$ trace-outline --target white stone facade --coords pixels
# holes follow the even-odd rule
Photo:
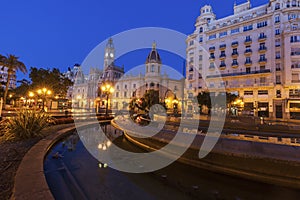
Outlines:
[[[200,92],[209,90],[209,91],[218,93],[220,89],[225,87],[227,92],[231,92],[238,93],[244,103],[244,110],[248,110],[256,116],[262,116],[277,119],[300,119],[300,1],[271,0],[268,4],[253,8],[252,9],[250,1],[240,5],[234,5],[234,14],[221,19],[217,19],[211,6],[207,5],[201,8],[201,13],[196,21],[194,33],[188,36],[187,41],[187,53],[186,86],[188,90],[188,96],[195,96]],[[218,74],[221,74],[223,81],[217,81]]]

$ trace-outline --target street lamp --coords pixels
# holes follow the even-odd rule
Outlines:
[[[44,109],[44,105],[46,97],[46,95],[51,95],[52,94],[51,90],[49,90],[46,88],[41,88],[43,89],[38,89],[37,92],[39,95],[42,95],[42,110],[45,111]]]
[[[105,115],[108,116],[108,102],[109,94],[113,93],[114,92],[114,88],[109,84],[106,84],[101,87],[102,92],[106,95],[106,110]]]

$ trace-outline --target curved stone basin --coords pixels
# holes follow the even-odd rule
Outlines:
[[[165,168],[152,173],[136,174],[125,173],[114,170],[93,158],[85,148],[75,133],[54,145],[45,158],[44,166],[44,170],[47,181],[51,191],[56,199],[142,199],[218,199],[222,198],[227,199],[298,199],[300,192],[292,189],[270,185],[210,172],[205,170],[178,163],[177,162]],[[114,128],[109,125],[105,129],[117,138],[113,142],[124,149],[135,152],[143,152],[143,150],[135,146],[122,137],[118,137],[120,132],[115,132]]]

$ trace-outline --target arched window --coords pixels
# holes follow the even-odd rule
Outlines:
[[[154,87],[155,85],[152,81],[150,84],[150,87]]]
[[[296,1],[297,0],[293,0],[292,3],[292,7],[296,7],[297,6]]]
[[[203,31],[203,27],[200,27],[199,33],[202,33]]]
[[[286,6],[288,9],[290,6],[290,1],[287,1]]]
[[[151,72],[155,72],[155,66],[153,65],[151,65]]]

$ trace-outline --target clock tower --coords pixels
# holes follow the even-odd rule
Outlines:
[[[112,38],[111,37],[108,41],[108,42],[105,49],[104,60],[104,69],[105,69],[114,62],[115,53],[115,49],[114,47]]]

